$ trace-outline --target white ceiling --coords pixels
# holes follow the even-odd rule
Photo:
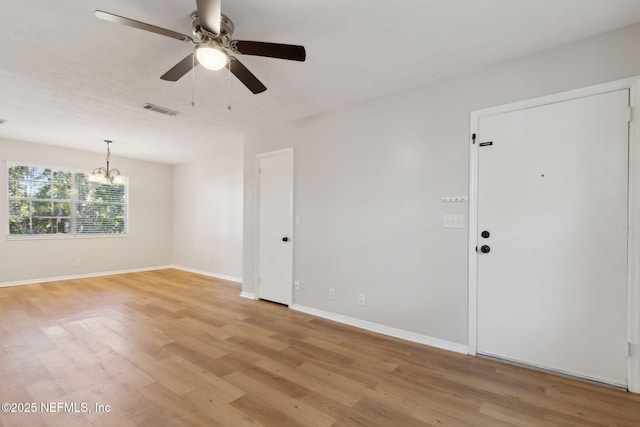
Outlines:
[[[279,0],[223,0],[222,11],[235,22],[234,38],[305,45],[307,52],[306,63],[248,56],[238,57],[269,89],[254,96],[232,76],[229,90],[228,73],[196,69],[194,82],[190,73],[176,83],[162,81],[159,77],[190,52],[191,45],[155,34],[98,20],[93,11],[99,9],[190,35],[190,15],[195,9],[195,0],[0,0],[0,118],[7,121],[0,126],[0,137],[105,152],[103,139],[112,139],[114,155],[175,164],[240,147],[244,131],[303,118],[408,89],[445,77],[468,73],[488,65],[640,22],[640,0],[406,0],[393,2],[378,0],[337,0],[311,1]],[[181,112],[177,118],[166,117],[141,108],[147,101]],[[195,107],[191,106],[192,86],[195,90]]]

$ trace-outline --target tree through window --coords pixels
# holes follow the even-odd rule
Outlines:
[[[13,236],[44,235],[103,235],[127,233],[128,181],[123,185],[93,183],[88,181],[88,174],[53,168],[21,165],[9,163],[8,170],[9,234]]]

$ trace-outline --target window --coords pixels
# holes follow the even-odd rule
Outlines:
[[[51,236],[104,235],[122,235],[127,233],[128,189],[128,182],[123,185],[107,185],[87,181],[89,174],[53,168],[30,166],[8,163],[8,174],[9,236],[20,236],[45,235]]]

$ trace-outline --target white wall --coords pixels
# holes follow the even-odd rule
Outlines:
[[[132,269],[151,268],[171,264],[172,248],[171,226],[172,222],[172,170],[171,166],[112,156],[111,165],[130,177],[129,196],[129,232],[127,237],[73,238],[39,240],[9,240],[5,237],[0,237],[0,284],[41,279]],[[47,165],[84,170],[89,170],[105,164],[105,154],[93,153],[31,143],[0,139],[0,219],[5,235],[8,231],[7,182],[7,160],[39,165]],[[74,266],[75,260],[80,260],[80,266]],[[115,145],[112,150],[117,152]]]
[[[241,282],[242,264],[243,154],[242,150],[227,153],[175,166],[174,173],[173,263],[179,266],[208,273],[219,277]]]
[[[469,113],[474,110],[633,76],[640,75],[640,24],[628,28],[523,58],[400,94],[271,129],[252,132],[245,137],[245,192],[243,292],[255,293],[256,174],[256,154],[286,147],[295,148],[295,214],[301,216],[302,224],[295,229],[294,248],[294,276],[302,285],[293,298],[297,304],[379,324],[453,343],[467,344],[467,229],[443,229],[443,213],[467,213],[467,204],[442,204],[440,197],[468,195],[468,173]],[[366,294],[367,306],[357,306],[358,293]],[[337,300],[328,301],[329,287],[336,288]]]

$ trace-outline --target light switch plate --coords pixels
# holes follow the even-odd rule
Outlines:
[[[444,196],[446,197],[441,197],[441,202],[446,203],[453,203],[468,202],[468,197],[466,196]]]
[[[443,224],[444,228],[464,228],[464,215],[458,214],[446,214],[444,215]]]

